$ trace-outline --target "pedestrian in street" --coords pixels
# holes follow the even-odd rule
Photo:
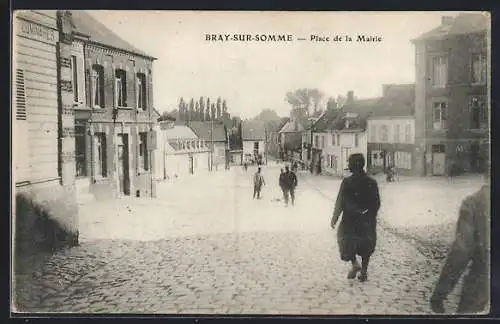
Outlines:
[[[256,199],[254,198],[260,199],[260,195],[262,187],[265,185],[265,181],[261,173],[261,167],[258,167],[257,171],[254,175],[254,189],[253,198]]]
[[[285,202],[285,206],[288,206],[289,198],[290,195],[292,205],[294,205],[295,201],[295,189],[298,185],[298,181],[296,176],[294,172],[290,171],[289,165],[285,166],[285,171],[281,177],[280,175],[280,181],[282,177],[283,178],[282,182],[283,186],[282,189]]]
[[[490,217],[490,184],[485,184],[475,193],[465,198],[460,206],[455,238],[431,297],[431,309],[437,313],[444,313],[443,302],[454,288],[464,272],[469,269],[463,280],[463,285],[457,313],[464,314],[471,314],[484,312],[489,302],[489,279],[490,237],[489,233]]]
[[[378,186],[376,180],[368,176],[364,170],[365,160],[363,154],[357,153],[351,155],[348,160],[348,165],[352,175],[342,180],[336,202],[331,222],[332,229],[334,229],[342,213],[342,219],[337,232],[337,238],[341,260],[351,263],[352,267],[347,276],[348,279],[354,279],[360,270],[359,280],[362,282],[366,281],[368,277],[368,267],[371,256],[375,249],[376,243],[376,219],[378,211],[380,207],[380,200]],[[361,266],[360,266],[356,256],[361,256]]]

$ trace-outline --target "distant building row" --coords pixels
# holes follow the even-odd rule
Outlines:
[[[383,85],[383,94],[380,98],[354,100],[353,91],[349,92],[346,103],[338,110],[327,110],[321,117],[289,121],[280,130],[280,147],[284,157],[310,165],[313,171],[341,175],[347,166],[347,157],[353,153],[363,153],[367,159],[367,171],[380,172],[393,165],[400,173],[419,175],[447,175],[455,173],[484,171],[489,157],[489,103],[487,63],[488,54],[489,18],[478,14],[461,14],[454,18],[444,17],[440,26],[412,41],[416,47],[416,83],[405,85]]]

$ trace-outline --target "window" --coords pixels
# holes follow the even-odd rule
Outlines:
[[[478,84],[482,84],[486,83],[486,66],[487,64],[486,59],[487,59],[485,54],[483,53],[475,53],[473,54],[472,55],[472,73],[471,77],[472,79],[472,83]]]
[[[95,153],[96,151],[95,158],[95,171],[96,177],[100,177],[104,178],[107,177],[107,148],[106,133],[95,133]]]
[[[395,143],[399,143],[400,141],[400,126],[399,124],[395,124],[394,127],[394,141]]]
[[[148,144],[148,133],[146,132],[143,132],[139,133],[139,166],[140,170],[144,171],[148,171],[149,169]]]
[[[359,145],[359,134],[354,134],[354,146],[357,148]]]
[[[372,154],[372,157],[371,162],[372,166],[383,166],[383,156],[382,151],[378,150],[373,150],[371,154]]]
[[[470,105],[469,103],[471,118],[471,129],[477,129],[488,128],[488,109],[486,100],[486,96],[472,96],[470,99]]]
[[[321,136],[321,148],[325,148],[325,136]]]
[[[16,69],[16,91],[15,95],[16,111],[16,120],[26,120],[27,118],[26,102],[25,83],[25,79],[24,70],[20,69]]]
[[[340,146],[341,145],[340,136],[338,133],[336,136],[337,138],[336,142],[338,143],[336,144]]]
[[[388,140],[388,126],[386,125],[381,125],[380,130],[380,141],[383,142],[387,142]]]
[[[100,65],[95,64],[92,68],[91,82],[92,94],[92,104],[94,108],[104,108],[105,104],[104,103],[104,68]]]
[[[87,176],[86,153],[86,122],[83,120],[75,120],[75,151],[76,173],[76,177],[83,177]]]
[[[395,167],[399,169],[403,169],[410,170],[411,168],[411,153],[409,152],[395,152]]]
[[[334,134],[333,133],[331,137],[332,141],[332,146],[335,146],[336,144],[336,135]]]
[[[332,169],[336,169],[337,157],[334,155],[327,155],[327,167]]]
[[[119,69],[118,68],[115,72],[115,103],[116,107],[127,107],[127,100],[126,95],[127,97],[126,75],[126,71]]]
[[[445,125],[446,120],[447,108],[447,103],[445,102],[434,102],[433,105],[433,127],[435,130],[444,129],[446,128],[446,123]]]
[[[141,73],[137,73],[137,85],[136,92],[137,104],[137,108],[144,110],[146,110],[146,79],[145,74]]]
[[[317,135],[315,135],[314,142],[314,146],[317,148],[319,148],[319,136]]]
[[[411,124],[405,124],[405,142],[408,143],[412,143],[412,129]]]
[[[72,85],[73,99],[75,103],[79,102],[78,79],[78,69],[77,58],[74,54],[71,57],[71,67],[72,81]]]
[[[432,58],[432,85],[436,87],[442,87],[446,86],[448,80],[447,79],[447,56],[442,55],[440,56],[436,56]]]
[[[377,140],[376,134],[377,130],[377,129],[376,125],[372,125],[371,127],[370,138],[371,142],[376,142]]]

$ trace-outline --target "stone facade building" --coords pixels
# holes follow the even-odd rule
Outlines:
[[[76,173],[76,185],[80,192],[89,192],[96,197],[114,197],[123,195],[144,196],[155,196],[155,184],[153,180],[153,170],[152,151],[157,148],[153,128],[156,119],[153,109],[152,71],[154,58],[124,41],[85,11],[72,11],[67,14],[73,27],[73,40],[72,48],[62,60],[67,61],[70,67],[70,77],[73,82],[72,96],[69,100],[73,105],[75,112],[74,120]]]
[[[481,172],[485,167],[485,162],[489,160],[489,113],[490,101],[488,86],[491,18],[487,15],[466,13],[453,17],[442,17],[441,25],[413,40],[416,51],[415,123],[416,127],[415,139],[419,152],[415,163],[420,175],[443,175],[466,171]]]

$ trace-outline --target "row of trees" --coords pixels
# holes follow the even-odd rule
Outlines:
[[[291,105],[291,117],[318,117],[324,109],[339,109],[346,101],[346,97],[338,94],[337,98],[331,97],[328,98],[325,106],[325,94],[317,88],[301,88],[294,91],[287,92],[284,100]]]
[[[210,98],[206,98],[206,100],[203,96],[196,100],[192,97],[187,103],[182,96],[179,100],[178,108],[174,110],[171,114],[175,116],[177,120],[184,121],[202,121],[221,120],[222,117],[227,116],[228,118],[228,109],[227,104],[225,99],[218,97],[215,102],[211,102]]]

